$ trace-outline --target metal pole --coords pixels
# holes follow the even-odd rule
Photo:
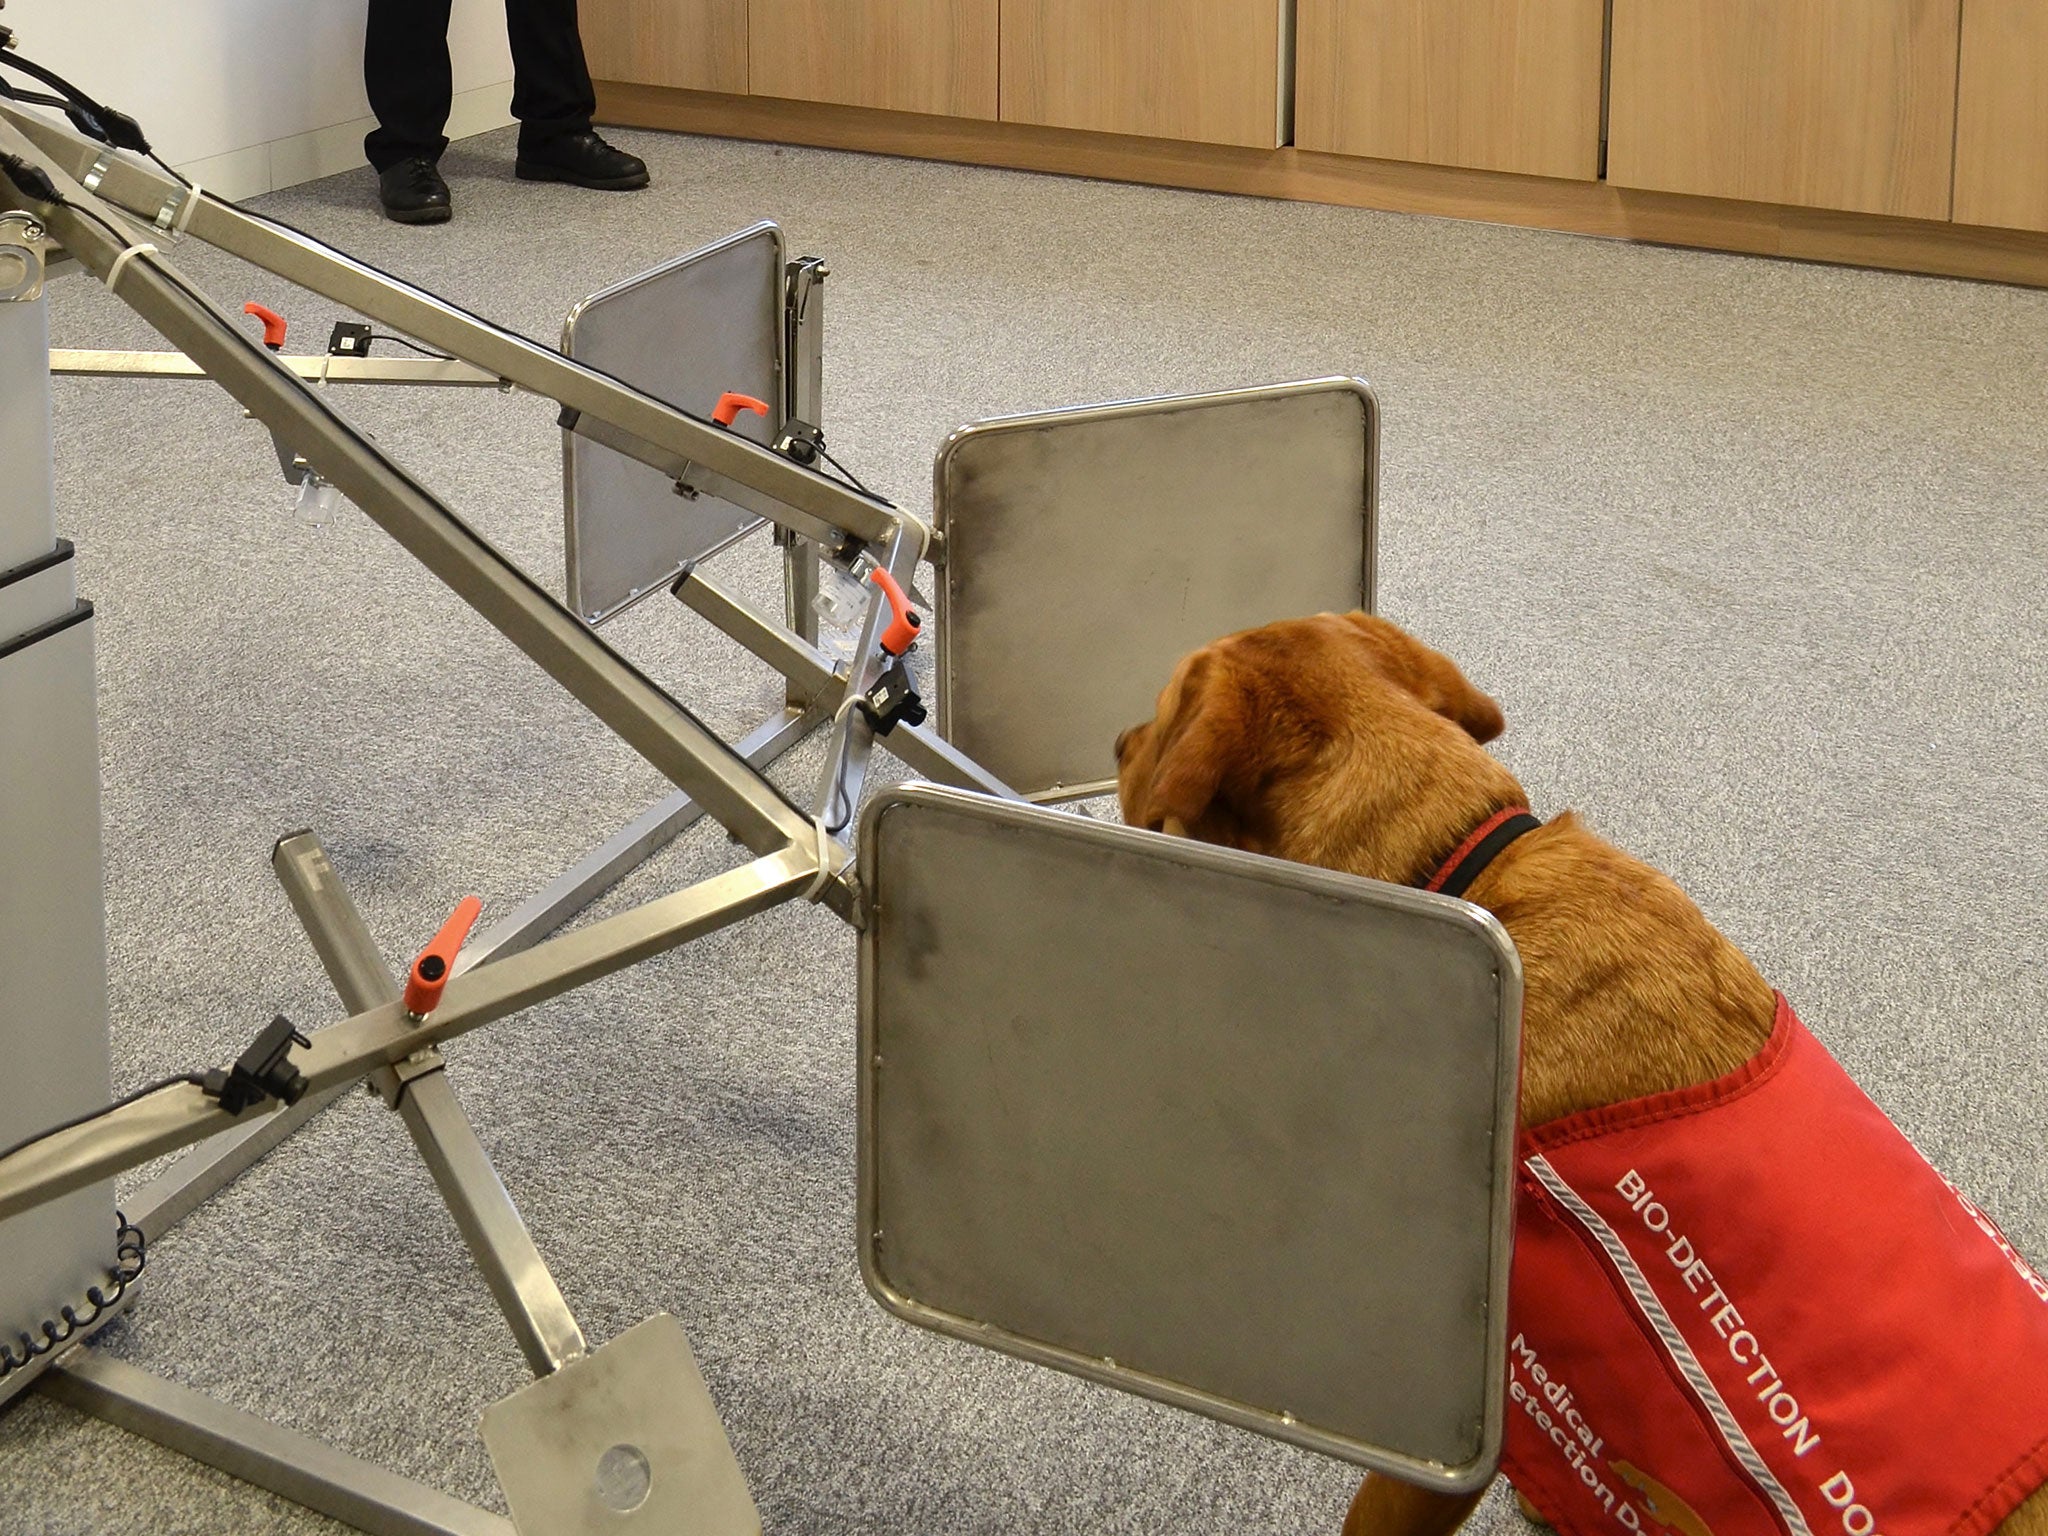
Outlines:
[[[311,1439],[95,1351],[77,1350],[42,1380],[42,1391],[55,1400],[374,1536],[518,1536],[511,1522]]]
[[[524,1222],[457,1101],[443,1065],[402,1083],[397,1108],[534,1375],[546,1376],[588,1353],[586,1341]]]
[[[438,1053],[430,1048],[408,1064],[403,1076],[384,1071],[379,1086],[404,1120],[478,1266],[536,1375],[545,1375],[588,1352],[585,1340],[516,1208],[457,1102]],[[398,997],[398,989],[373,939],[315,835],[308,830],[280,840],[273,852],[273,867],[345,1007],[358,1013]]]
[[[353,1083],[379,1067],[395,1065],[418,1051],[758,913],[801,893],[816,878],[816,849],[803,846],[773,855],[452,979],[434,1013],[423,1022],[414,1022],[397,1003],[385,1004],[320,1030],[294,1059],[311,1093]],[[0,1160],[0,1219],[206,1138],[237,1122],[196,1086],[179,1083],[73,1127],[53,1132]],[[280,1108],[273,1100],[244,1112],[243,1120],[256,1120]]]
[[[842,678],[823,654],[785,629],[777,626],[695,570],[672,588],[676,598],[789,679],[793,691],[815,698]],[[984,769],[927,726],[900,724],[877,744],[923,776],[950,785],[1008,799],[1023,799],[1016,791]]]
[[[362,383],[387,385],[487,387],[507,391],[514,386],[493,374],[456,359],[417,357],[382,358],[318,355],[278,355],[277,362],[303,380],[319,383]],[[49,370],[53,375],[188,380],[206,380],[209,376],[203,367],[182,353],[147,350],[51,349]]]
[[[553,931],[704,816],[704,811],[686,793],[678,791],[646,810],[513,911],[465,944],[454,970],[458,975],[478,964],[523,950]],[[770,717],[733,745],[758,770],[777,760],[813,730],[820,716],[798,709]]]
[[[122,261],[117,294],[313,464],[321,473],[623,738],[758,854],[814,839],[813,823],[688,711],[641,674],[515,566],[331,411],[318,395],[246,338],[231,319],[181,282],[160,257],[133,254],[122,240],[74,206],[50,207],[45,222],[68,249],[105,281]],[[35,146],[1,121],[0,145],[34,160]],[[70,202],[91,209],[99,199],[52,171]]]
[[[98,192],[107,201],[148,222],[168,207],[190,235],[581,413],[613,425],[624,437],[606,444],[665,470],[677,457],[699,466],[722,483],[703,487],[784,522],[784,508],[810,528],[842,529],[871,544],[889,538],[900,522],[889,508],[740,436],[683,412],[284,226],[254,216],[204,193],[192,194],[162,173],[105,151],[66,127],[15,108],[0,106],[0,118],[34,145],[13,149],[77,182],[104,163]]]
[[[824,283],[830,271],[818,258],[803,258],[788,265],[785,298],[785,354],[787,358],[785,420],[790,431],[822,430],[823,401]],[[819,584],[819,553],[814,543],[791,531],[777,531],[784,556],[785,626],[802,640],[815,646],[819,635],[819,617],[815,606]],[[791,676],[787,698],[793,707],[811,698]]]

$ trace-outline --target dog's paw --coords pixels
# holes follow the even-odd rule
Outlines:
[[[1550,1529],[1549,1523],[1520,1492],[1516,1492],[1515,1499],[1521,1513],[1532,1525],[1545,1530]]]

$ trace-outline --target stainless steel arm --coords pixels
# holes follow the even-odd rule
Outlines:
[[[277,362],[308,382],[355,383],[444,387],[453,386],[511,389],[507,381],[459,360],[422,357],[373,358],[318,355],[282,355]],[[50,368],[52,375],[204,380],[209,377],[202,366],[180,353],[159,351],[51,349]]]
[[[420,1050],[758,913],[800,893],[815,878],[816,849],[801,845],[451,979],[436,1010],[423,1022],[412,1021],[399,1002],[384,1004],[312,1033],[312,1044],[293,1057],[311,1093],[356,1081],[379,1067],[397,1064]],[[0,1219],[205,1138],[237,1121],[194,1085],[179,1084],[37,1140],[0,1160]],[[277,1112],[273,1100],[239,1118]]]
[[[535,1374],[544,1375],[587,1353],[586,1341],[513,1202],[459,1106],[438,1051],[425,1056],[433,1067],[394,1085],[397,1108],[494,1297]],[[273,866],[345,1007],[366,1010],[400,995],[397,985],[317,838],[309,830],[281,840],[273,852]]]
[[[675,597],[732,639],[783,673],[795,690],[806,699],[821,697],[840,678],[820,651],[787,628],[776,625],[697,571],[674,586]],[[922,776],[944,783],[1007,799],[1022,800],[1021,795],[951,745],[930,727],[901,723],[878,744]]]
[[[115,292],[279,436],[293,444],[315,468],[632,746],[757,854],[815,840],[814,824],[710,730],[623,658],[331,410],[326,401],[243,335],[234,320],[181,280],[161,256],[134,253],[123,238],[92,216],[102,204],[58,169],[50,172],[67,204],[37,206],[1,175],[0,184],[20,197],[79,260],[105,281],[119,272]],[[0,121],[0,147],[35,162],[37,147]]]
[[[762,498],[748,506],[806,533],[824,527],[844,530],[871,544],[888,540],[901,521],[890,508],[753,442],[702,421],[287,227],[259,218],[207,194],[189,192],[162,172],[113,154],[67,127],[21,109],[0,105],[0,118],[35,145],[34,158],[80,182],[104,159],[98,195],[147,223],[172,206],[172,221],[196,238],[616,429],[606,443],[658,468],[666,469],[679,457]]]

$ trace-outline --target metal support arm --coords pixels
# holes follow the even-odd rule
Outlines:
[[[421,1050],[777,905],[811,885],[818,867],[815,847],[804,845],[770,856],[452,979],[433,1015],[416,1023],[393,1001],[314,1032],[311,1045],[293,1057],[311,1094],[356,1081],[380,1067],[395,1065]],[[196,1142],[239,1121],[279,1111],[273,1100],[231,1117],[197,1086],[179,1083],[32,1142],[0,1160],[0,1217],[9,1216]]]
[[[546,1375],[587,1352],[585,1340],[512,1201],[459,1105],[437,1052],[430,1052],[432,1066],[391,1085],[389,1092],[475,1260],[536,1375]],[[301,831],[278,842],[272,864],[345,1007],[360,1012],[396,998],[399,992],[373,940],[316,836]]]
[[[460,360],[423,357],[361,357],[310,355],[278,355],[279,364],[307,382],[484,387],[509,391],[513,386],[508,381]],[[50,370],[53,375],[188,380],[204,380],[210,377],[201,365],[181,353],[151,350],[50,349]]]
[[[38,217],[104,282],[119,269],[118,294],[283,439],[293,443],[315,468],[678,786],[685,789],[754,852],[765,854],[814,837],[812,823],[702,723],[621,657],[500,553],[332,411],[317,393],[250,342],[230,318],[184,283],[159,256],[138,255],[92,214],[100,201],[57,170],[51,173],[68,203],[38,208]],[[34,159],[37,146],[0,120],[0,148]]]
[[[793,690],[806,697],[824,697],[827,689],[844,681],[822,653],[786,628],[777,625],[694,570],[675,585],[673,595],[715,627],[787,677]],[[911,726],[904,722],[878,743],[916,772],[935,781],[1008,799],[1024,798],[958,750],[928,726]]]
[[[842,529],[869,543],[882,543],[897,531],[901,518],[885,505],[741,437],[675,408],[273,221],[259,218],[209,194],[185,189],[162,172],[108,152],[69,128],[18,108],[0,106],[0,119],[31,141],[30,158],[55,166],[76,184],[104,162],[98,193],[110,203],[147,222],[172,205],[187,234],[587,416],[613,424],[622,436],[611,445],[659,468],[678,456],[770,500],[777,521],[798,513],[804,526]],[[51,225],[60,240],[82,258],[62,227]]]
[[[376,1536],[517,1536],[509,1521],[283,1428],[96,1351],[75,1351],[44,1380],[43,1391],[58,1401]]]

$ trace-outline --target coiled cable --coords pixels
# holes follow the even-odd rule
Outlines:
[[[0,1338],[0,1381],[34,1361],[62,1347],[81,1332],[91,1328],[116,1305],[146,1267],[146,1234],[116,1211],[117,1235],[116,1262],[109,1271],[107,1286],[92,1285],[85,1293],[87,1312],[70,1305],[63,1305],[57,1318],[44,1320],[35,1333],[23,1332],[18,1335],[19,1350]]]

